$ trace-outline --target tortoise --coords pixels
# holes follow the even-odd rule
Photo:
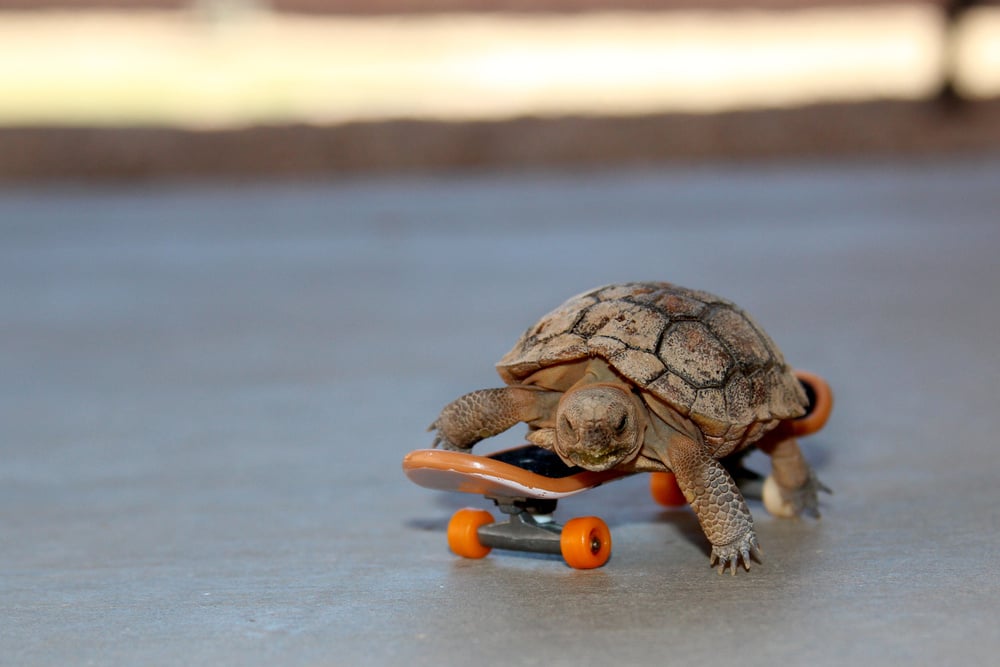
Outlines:
[[[764,505],[773,515],[790,517],[805,513],[818,518],[818,490],[827,491],[804,458],[794,436],[802,432],[786,427],[807,412],[809,397],[774,342],[753,319],[733,303],[710,293],[665,282],[633,282],[600,287],[569,299],[529,328],[495,367],[506,386],[469,392],[445,406],[429,430],[437,430],[433,446],[462,451],[523,421],[528,425],[528,441],[554,452],[567,464],[590,470],[671,471],[711,545],[710,565],[736,573],[739,562],[749,571],[751,558],[762,559],[750,511],[738,486],[719,459],[755,446],[771,456],[773,470],[764,483]]]

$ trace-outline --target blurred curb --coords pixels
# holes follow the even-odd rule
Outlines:
[[[224,130],[201,130],[151,127],[131,128],[0,127],[0,182],[184,179],[262,179],[488,168],[606,166],[677,161],[717,161],[731,159],[766,159],[1000,152],[1000,100],[962,104],[881,102],[701,115],[673,114],[610,118],[598,117],[523,118],[501,121],[456,122],[413,120],[359,122],[328,126],[293,125]]]

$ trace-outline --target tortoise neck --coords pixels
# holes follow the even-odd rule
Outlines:
[[[602,359],[598,358],[588,360],[583,375],[570,389],[585,385],[598,384],[613,384],[627,387],[631,385],[612,369],[608,363]]]

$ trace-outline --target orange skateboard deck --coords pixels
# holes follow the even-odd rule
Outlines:
[[[432,489],[470,493],[501,499],[518,499],[558,500],[632,474],[618,471],[593,472],[565,465],[554,453],[532,445],[526,445],[484,456],[468,453],[434,449],[422,449],[411,452],[403,459],[403,470],[409,479],[419,485]]]

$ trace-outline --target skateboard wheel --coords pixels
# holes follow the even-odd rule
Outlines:
[[[806,393],[809,400],[809,413],[790,422],[793,435],[798,437],[810,435],[821,430],[829,418],[833,408],[833,396],[832,391],[826,381],[820,376],[804,371],[796,370],[795,374]]]
[[[448,545],[454,553],[465,558],[476,559],[482,558],[490,553],[491,549],[480,542],[477,529],[481,526],[491,524],[494,520],[491,514],[484,510],[469,508],[464,508],[455,513],[449,522],[447,532]]]
[[[659,504],[668,507],[681,507],[688,504],[676,480],[675,475],[671,472],[654,472],[650,474],[650,493],[654,500]]]
[[[596,517],[580,517],[571,520],[565,524],[560,537],[561,551],[564,559],[569,566],[576,569],[591,569],[603,566],[609,559],[612,545],[610,532],[604,521]]]

